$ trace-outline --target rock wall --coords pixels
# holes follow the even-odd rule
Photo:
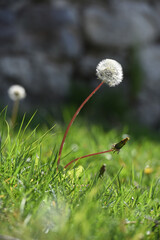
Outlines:
[[[7,104],[9,101],[7,94],[8,87],[13,84],[20,84],[24,86],[28,94],[28,106],[33,104],[33,102],[40,102],[44,98],[51,103],[58,99],[65,99],[69,94],[71,82],[83,80],[94,83],[96,79],[95,74],[95,68],[99,61],[105,58],[114,58],[122,64],[125,72],[123,87],[127,93],[130,100],[134,94],[131,106],[133,111],[143,123],[151,126],[155,126],[159,124],[160,116],[160,22],[160,4],[159,0],[110,0],[106,1],[102,0],[97,1],[47,0],[0,0],[0,94],[1,103]],[[139,69],[142,74],[139,74]]]

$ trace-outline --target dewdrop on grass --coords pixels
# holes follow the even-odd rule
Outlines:
[[[121,64],[114,60],[110,59],[104,59],[106,60],[102,60],[97,66],[96,70],[96,74],[98,78],[106,83],[111,87],[113,87],[121,83],[123,78],[123,72]]]
[[[26,92],[24,88],[22,86],[18,85],[15,85],[11,86],[8,90],[8,94],[11,100],[15,101],[23,99],[26,97]]]

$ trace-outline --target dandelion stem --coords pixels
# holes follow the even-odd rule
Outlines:
[[[19,99],[18,99],[14,101],[12,112],[11,121],[12,126],[14,126],[17,118],[17,116],[19,105]]]
[[[82,156],[71,161],[63,168],[66,168],[74,162],[78,161],[79,160],[84,158],[93,156],[105,153],[113,151],[113,149],[109,149],[111,150],[108,150],[100,152],[90,154]]]
[[[93,95],[102,85],[104,82],[102,81],[93,91],[84,101],[77,110],[73,116],[69,124],[68,125],[68,126],[65,132],[62,140],[61,145],[59,150],[58,159],[57,165],[61,164],[60,163],[60,160],[63,147],[66,137],[70,128],[74,121],[76,117],[79,113],[80,111],[83,107]]]

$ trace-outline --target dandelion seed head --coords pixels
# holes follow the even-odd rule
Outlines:
[[[26,96],[26,92],[24,88],[22,86],[18,85],[15,85],[11,86],[8,90],[8,94],[11,100],[15,101],[18,100],[24,99]]]
[[[102,60],[97,66],[96,70],[96,74],[98,78],[106,83],[111,87],[113,87],[121,83],[123,78],[123,72],[121,64],[116,61],[112,59],[104,59],[106,60]]]
[[[76,144],[72,144],[71,146],[71,150],[74,152],[77,152],[79,148],[80,147]]]

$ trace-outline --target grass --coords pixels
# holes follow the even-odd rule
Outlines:
[[[102,126],[88,124],[84,121],[78,119],[71,128],[66,140],[62,154],[62,159],[59,170],[57,172],[57,156],[62,137],[65,129],[59,125],[54,126],[49,130],[44,126],[33,129],[29,126],[36,116],[27,123],[24,117],[20,125],[15,126],[15,129],[11,129],[5,119],[6,111],[1,113],[0,121],[1,137],[0,172],[0,239],[5,239],[5,235],[25,240],[32,239],[54,239],[58,240],[87,239],[103,240],[110,239],[160,239],[160,187],[159,174],[160,170],[159,159],[159,142],[158,135],[141,128],[139,129],[129,125],[120,130],[116,129],[105,130]],[[76,164],[71,165],[70,169],[64,170],[63,168],[68,162],[80,156],[110,149],[111,145],[119,141],[123,138],[123,134],[129,134],[130,140],[122,149],[119,154],[108,153],[79,160]],[[102,178],[98,178],[100,167],[106,163],[106,170],[105,174]],[[150,172],[145,171],[146,165],[149,165]]]

